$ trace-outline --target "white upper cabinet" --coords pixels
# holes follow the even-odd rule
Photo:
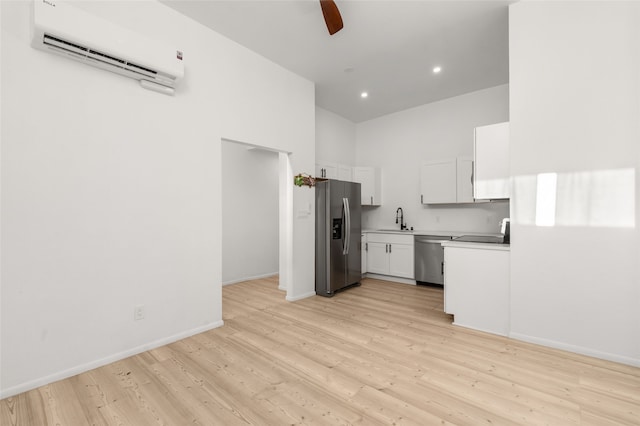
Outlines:
[[[473,186],[473,159],[470,157],[458,157],[456,160],[456,199],[458,203],[474,203]]]
[[[510,198],[509,142],[509,122],[504,122],[475,128],[474,143],[474,199],[506,199]]]
[[[324,162],[316,163],[316,172],[315,176],[320,178],[337,179],[338,177],[338,169],[337,164]]]
[[[381,172],[379,168],[375,167],[353,167],[353,181],[361,184],[361,205],[370,205],[377,206],[381,205]]]
[[[349,181],[349,182],[353,181],[352,171],[352,167],[340,164],[338,164],[337,167],[337,179],[340,180],[345,181]]]
[[[421,204],[434,204],[457,203],[457,181],[456,158],[451,159],[423,162],[421,169]]]
[[[352,171],[352,167],[347,165],[335,163],[327,162],[318,162],[315,166],[315,177],[331,179],[336,179],[344,181],[353,181]]]
[[[469,157],[460,157],[451,159],[423,162],[421,169],[421,204],[428,204],[473,203],[473,160]]]

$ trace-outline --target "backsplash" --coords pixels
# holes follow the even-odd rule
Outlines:
[[[502,219],[509,216],[509,201],[498,201],[489,203],[446,205],[391,205],[386,203],[379,207],[372,207],[364,206],[362,210],[362,229],[383,229],[398,228],[401,226],[395,223],[396,209],[402,207],[404,214],[404,220],[408,227],[417,230],[476,232],[496,233],[500,232],[500,223]]]

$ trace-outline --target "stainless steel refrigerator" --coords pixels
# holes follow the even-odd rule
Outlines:
[[[330,297],[338,291],[350,286],[359,285],[361,277],[361,187],[359,183],[348,182],[330,179],[316,183],[316,258],[315,265],[316,269],[315,284],[316,294],[323,296]]]

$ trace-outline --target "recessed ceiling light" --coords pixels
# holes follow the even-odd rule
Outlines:
[[[368,93],[366,92],[362,92],[360,96],[362,97],[360,98],[366,98],[368,97]]]
[[[437,73],[436,74],[441,72],[442,68],[439,66],[435,66],[433,69],[433,73]]]

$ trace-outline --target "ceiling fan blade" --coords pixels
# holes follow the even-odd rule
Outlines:
[[[343,22],[339,11],[336,4],[333,0],[320,0],[320,3],[326,25],[330,35],[334,34],[343,28]]]

